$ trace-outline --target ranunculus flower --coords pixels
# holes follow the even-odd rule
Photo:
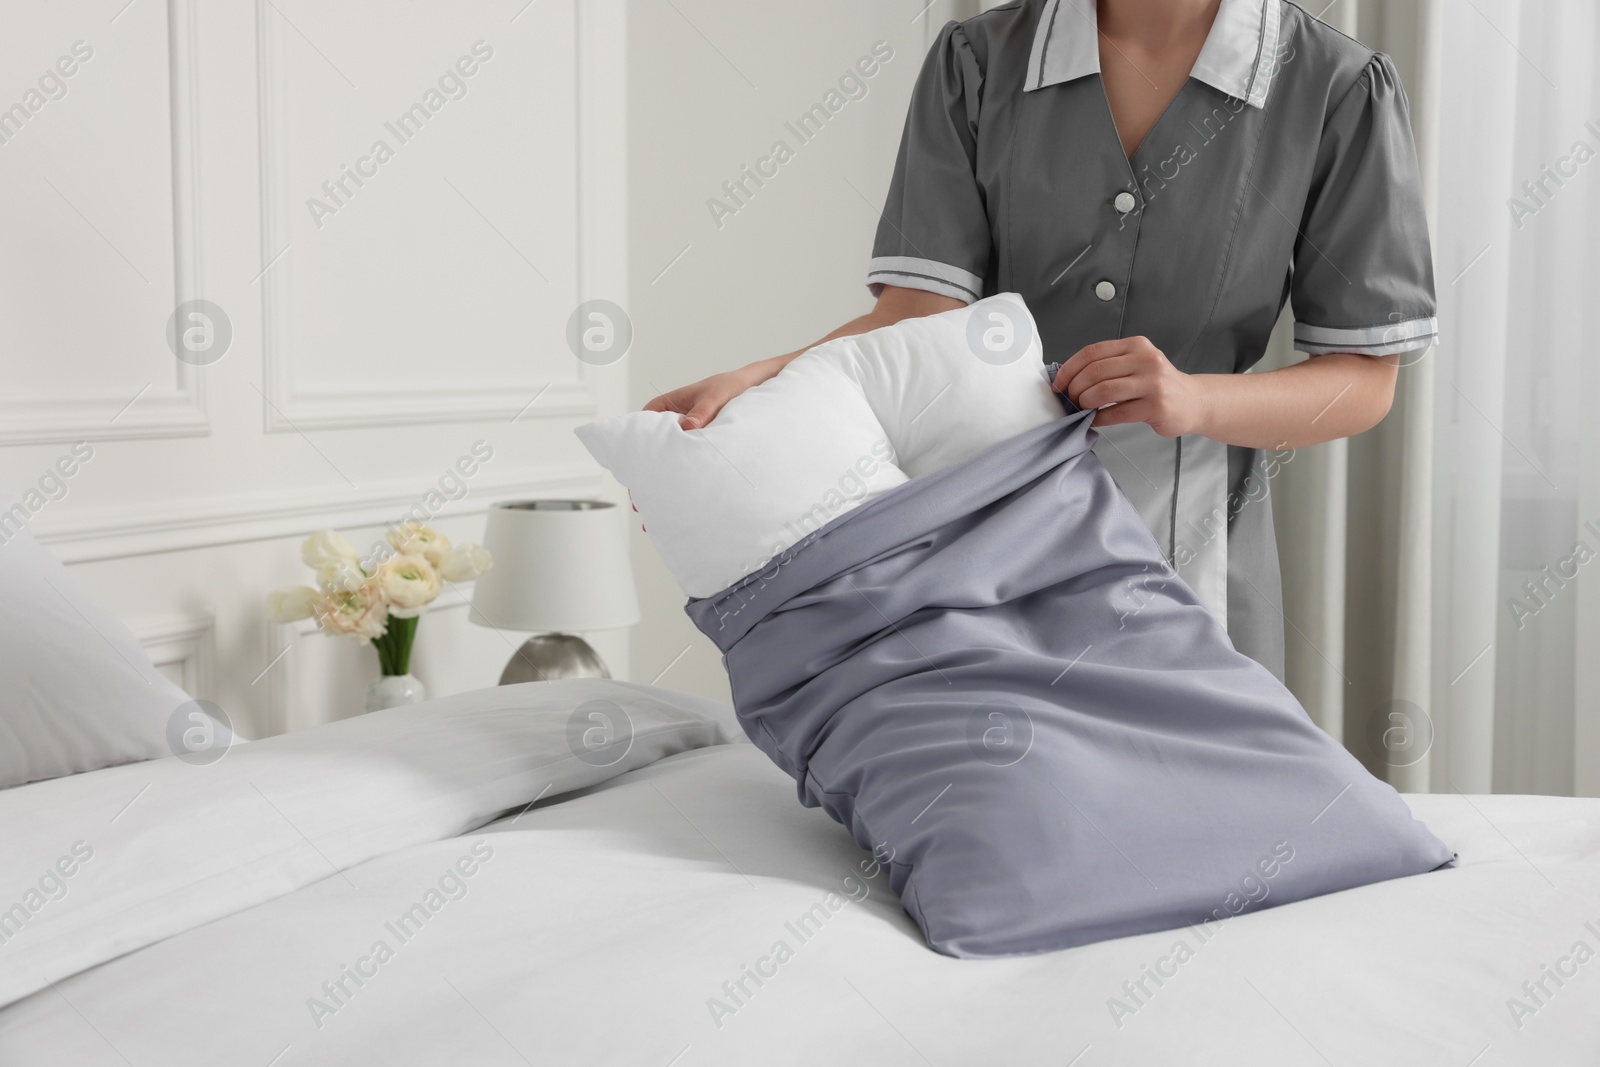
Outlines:
[[[340,533],[331,529],[324,529],[313,534],[303,543],[301,553],[303,562],[314,570],[320,572],[323,568],[343,562],[347,562],[359,566],[360,557],[354,545]]]
[[[377,579],[369,580],[355,590],[328,592],[320,595],[316,611],[323,632],[353,636],[365,643],[383,635],[387,628],[388,609]]]
[[[430,564],[437,565],[451,548],[450,540],[429,526],[414,522],[405,522],[391,527],[387,536],[389,543],[398,554],[419,556],[427,560]]]
[[[468,542],[450,549],[439,562],[437,569],[440,577],[448,581],[461,582],[474,579],[492,566],[492,557],[481,545]]]
[[[274,623],[285,624],[308,618],[316,614],[321,595],[318,590],[305,586],[290,586],[275,590],[268,596],[267,607],[269,617]]]
[[[426,559],[419,555],[398,554],[385,561],[379,568],[375,579],[389,607],[389,613],[401,619],[420,615],[424,607],[436,598],[441,588],[439,575]]]
[[[318,583],[322,590],[329,592],[347,592],[354,591],[367,581],[369,576],[363,571],[358,563],[348,560],[338,560],[319,569],[317,575]]]

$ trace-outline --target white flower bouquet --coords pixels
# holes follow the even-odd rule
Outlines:
[[[454,546],[440,533],[421,523],[402,523],[389,529],[386,549],[373,555],[382,558],[364,562],[352,543],[336,530],[324,529],[310,536],[302,545],[301,558],[316,573],[316,586],[294,586],[278,589],[268,597],[268,613],[274,622],[285,623],[315,617],[323,633],[351,636],[376,648],[383,676],[408,675],[418,616],[440,593],[443,581],[458,582],[472,580],[492,566],[491,556],[482,546],[472,542]]]

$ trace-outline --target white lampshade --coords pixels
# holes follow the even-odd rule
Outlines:
[[[638,622],[640,612],[631,568],[625,512],[609,502],[583,500],[528,500],[497,503],[489,510],[483,544],[494,560],[491,568],[477,579],[470,618],[476,624],[503,629],[539,632],[591,631],[624,627]]]

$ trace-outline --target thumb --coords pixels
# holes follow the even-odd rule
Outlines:
[[[710,402],[703,400],[696,403],[680,420],[681,429],[690,430],[702,428],[714,418],[718,409]]]

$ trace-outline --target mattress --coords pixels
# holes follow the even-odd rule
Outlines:
[[[695,748],[517,812],[468,833],[398,849],[60,980],[0,1011],[0,1062],[8,1065],[469,1064],[1033,1064],[1081,1067],[1116,1064],[1595,1064],[1600,1052],[1600,800],[1510,796],[1408,795],[1414,813],[1460,854],[1460,867],[1243,914],[1207,929],[1151,933],[1028,958],[962,962],[929,951],[869,855],[821,811],[796,805],[791,781],[750,744]],[[452,870],[458,874],[423,920],[416,909]]]

